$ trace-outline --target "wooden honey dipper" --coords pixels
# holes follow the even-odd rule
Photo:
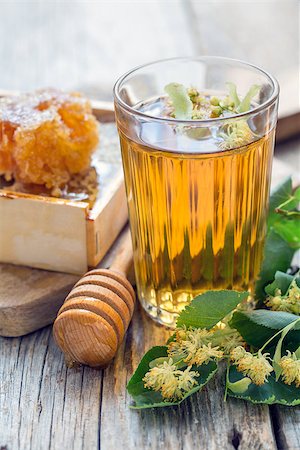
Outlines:
[[[132,246],[130,232],[128,228],[109,269],[95,269],[88,272],[75,284],[59,311],[53,327],[54,338],[64,354],[68,364],[77,363],[88,365],[92,367],[105,367],[114,357],[122,341],[133,314],[135,298],[135,293],[133,287],[126,278],[132,266]]]

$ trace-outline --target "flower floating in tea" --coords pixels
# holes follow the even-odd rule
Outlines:
[[[202,92],[193,87],[188,89],[184,85],[177,83],[171,83],[165,86],[165,91],[168,95],[168,101],[165,113],[166,115],[179,120],[186,120],[190,121],[197,120],[207,120],[221,118],[228,118],[224,125],[221,126],[217,133],[218,138],[221,138],[219,146],[222,150],[230,149],[242,146],[248,144],[254,140],[256,136],[249,126],[246,119],[234,119],[234,116],[250,111],[251,109],[253,98],[256,97],[260,90],[260,86],[256,85],[251,86],[244,98],[240,99],[237,90],[236,85],[231,82],[226,83],[228,91],[228,95],[218,97]],[[177,127],[178,131],[182,131],[192,139],[203,139],[210,135],[210,130],[206,127],[194,127],[190,124]]]

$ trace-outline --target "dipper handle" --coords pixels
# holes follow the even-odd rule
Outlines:
[[[126,277],[130,279],[132,278],[131,274],[133,267],[133,254],[132,243],[130,230],[129,226],[123,235],[121,243],[118,245],[118,249],[110,266],[110,270],[118,272]]]

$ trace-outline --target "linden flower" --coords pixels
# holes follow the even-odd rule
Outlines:
[[[269,354],[268,353],[262,354],[260,352],[256,355],[246,351],[243,347],[239,346],[231,352],[231,359],[233,362],[233,364],[237,366],[237,370],[241,372],[245,375],[249,377],[253,383],[257,385],[261,385],[266,382],[267,378],[274,369],[267,359]]]
[[[176,374],[178,370],[176,366],[173,362],[172,357],[167,361],[165,361],[157,366],[152,368],[148,371],[143,379],[145,387],[148,387],[156,391],[160,390],[164,386],[169,387],[175,385],[177,388],[177,381]]]
[[[168,347],[168,355],[178,360],[182,359],[190,365],[195,364],[200,365],[209,361],[214,358],[220,358],[223,356],[223,352],[219,351],[219,347],[212,347],[211,340],[213,336],[213,332],[208,330],[198,328],[200,329],[178,330],[176,332],[176,341],[170,343]]]
[[[251,380],[257,385],[261,385],[265,383],[268,377],[274,369],[267,359],[267,353],[265,354],[260,354],[256,356],[253,357],[252,365],[250,369],[248,371],[248,375]]]
[[[182,359],[186,360],[191,358],[197,350],[200,347],[204,344],[208,343],[211,333],[207,330],[198,328],[194,330],[192,329],[182,329],[178,328],[175,333],[176,337],[175,341],[170,343],[168,347],[168,355],[177,359]]]
[[[272,310],[290,312],[295,314],[300,315],[300,289],[295,280],[293,280],[289,289],[286,295],[282,296],[280,289],[275,290],[275,296],[268,296],[267,299],[266,305],[272,309]]]
[[[187,360],[188,363],[193,365],[194,364],[199,365],[206,364],[210,361],[217,359],[221,359],[224,355],[223,351],[219,350],[218,346],[214,347],[213,348],[211,343],[208,343],[208,345],[204,345],[197,350],[194,356]]]
[[[187,89],[187,92],[192,101],[199,96],[199,92],[196,88],[192,87]]]
[[[300,302],[300,289],[296,282],[296,280],[293,280],[292,284],[291,282],[291,286],[288,293],[289,299],[294,302]]]
[[[254,136],[246,121],[242,120],[238,120],[240,121],[230,123],[227,125],[226,132],[219,133],[220,137],[221,137],[225,140],[219,144],[221,149],[225,150],[245,145],[251,142]]]
[[[214,333],[213,336],[212,341],[214,345],[218,345],[223,352],[227,355],[235,348],[243,344],[243,339],[241,335],[234,329],[230,328],[228,324],[221,323],[221,326],[217,326],[213,328]]]
[[[190,361],[194,356],[198,349],[209,342],[212,333],[204,329],[199,328],[186,330],[185,328],[180,330],[180,328],[176,330],[176,340],[170,343],[168,347],[168,354],[177,360],[182,359],[186,362]]]
[[[296,357],[295,353],[291,354],[291,352],[287,350],[287,355],[282,357],[279,363],[280,366],[282,370],[282,374],[281,375],[283,380],[285,384],[290,385],[291,385],[293,381],[299,389],[300,385],[300,360]]]
[[[184,370],[185,371],[180,371],[181,373],[178,378],[178,385],[179,389],[185,392],[186,392],[190,391],[195,384],[197,384],[197,382],[194,378],[199,376],[199,373],[191,370],[191,365]]]
[[[233,361],[237,361],[243,358],[247,352],[246,351],[244,347],[240,346],[239,346],[235,348],[231,351],[231,358]]]
[[[191,389],[197,382],[195,378],[200,375],[199,373],[191,370],[191,366],[183,371],[178,369],[171,358],[170,359],[149,370],[143,379],[145,387],[152,389],[156,391],[161,391],[162,397],[169,400],[178,400],[182,398],[186,392],[190,391]]]

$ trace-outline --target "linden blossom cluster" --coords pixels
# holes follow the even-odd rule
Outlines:
[[[268,382],[268,378],[274,370],[272,363],[276,362],[280,368],[280,375],[283,382],[288,385],[295,383],[296,387],[300,388],[300,362],[298,351],[292,353],[287,350],[287,354],[276,361],[271,358],[269,353],[262,353],[263,348],[272,340],[274,336],[256,353],[252,353],[246,350],[246,345],[238,331],[230,327],[226,320],[211,329],[199,328],[176,328],[172,341],[167,344],[167,357],[158,358],[150,363],[150,369],[143,378],[144,387],[160,392],[164,401],[174,401],[181,400],[198,382],[197,378],[200,374],[202,365],[207,364],[211,361],[217,362],[223,359],[231,360],[232,364],[246,377],[244,381],[260,386]],[[299,288],[296,283],[292,283],[284,299],[296,299],[299,308]]]
[[[146,374],[143,379],[145,387],[161,392],[163,398],[172,400],[181,399],[185,393],[189,392],[197,382],[196,378],[200,374],[196,371],[191,370],[191,365],[184,370],[179,370],[171,357],[168,360],[151,369]]]
[[[294,382],[299,389],[300,385],[300,359],[298,359],[295,352],[291,353],[290,351],[287,351],[287,355],[282,357],[279,363],[280,366],[282,370],[281,375],[283,380],[285,384],[290,385]]]
[[[145,387],[161,392],[162,396],[165,400],[179,400],[197,384],[198,371],[192,369],[194,365],[198,367],[211,361],[217,361],[229,356],[231,350],[243,342],[242,338],[237,331],[229,327],[227,323],[224,323],[209,330],[198,328],[177,328],[174,336],[175,340],[168,344],[168,357],[164,358],[159,358],[152,363],[152,368],[148,371],[143,379]]]
[[[233,364],[237,366],[238,371],[242,372],[245,375],[255,384],[259,386],[263,384],[267,381],[267,377],[273,372],[273,368],[269,361],[270,359],[268,353],[263,354],[259,351],[256,355],[246,351],[244,347],[240,346],[232,351],[230,356]]]
[[[281,289],[277,289],[274,296],[268,296],[266,300],[266,305],[271,309],[275,311],[283,311],[292,313],[300,316],[300,289],[295,280],[293,280],[289,289],[285,295],[282,295]]]
[[[227,117],[232,120],[226,121],[218,133],[218,137],[222,139],[219,145],[222,150],[234,148],[248,144],[254,140],[255,135],[245,119],[233,120],[234,115],[250,111],[252,99],[257,95],[260,90],[260,86],[256,85],[251,86],[249,90],[243,99],[238,96],[236,87],[234,83],[228,82],[226,85],[229,93],[225,96],[221,97],[207,95],[194,88],[187,88],[181,84],[177,83],[171,83],[165,86],[165,91],[168,95],[168,101],[166,111],[166,115],[180,120],[197,120],[202,119],[207,120],[212,118]],[[195,139],[197,139],[208,136],[204,129],[194,130],[191,134],[189,127],[185,127],[186,134]]]

